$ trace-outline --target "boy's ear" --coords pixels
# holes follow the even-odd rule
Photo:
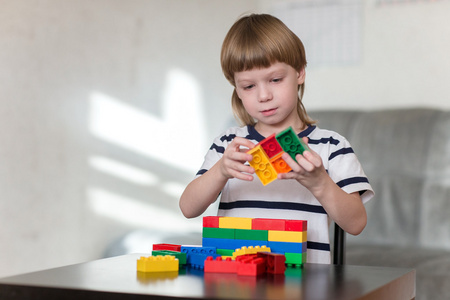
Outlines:
[[[301,69],[297,74],[298,74],[298,85],[300,85],[304,83],[305,81],[306,71],[305,73],[305,68]]]

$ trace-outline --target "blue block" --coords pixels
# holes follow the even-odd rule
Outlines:
[[[216,254],[216,247],[195,246],[194,246],[181,246],[181,252],[188,253],[186,254],[193,253],[212,254]]]
[[[200,261],[193,256],[197,255],[201,255],[205,256],[205,260],[207,256],[212,256],[216,255],[216,248],[214,247],[191,246],[181,246],[181,251],[182,253],[186,253],[186,264],[189,265],[193,265],[195,266]]]
[[[282,242],[277,242],[269,241],[267,246],[271,248],[271,252],[282,253],[303,253],[307,251],[307,243],[302,243]]]

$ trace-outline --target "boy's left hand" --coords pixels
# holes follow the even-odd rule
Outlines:
[[[297,154],[296,158],[297,162],[291,158],[289,154],[284,153],[282,157],[288,165],[292,168],[292,172],[286,173],[278,174],[278,179],[294,179],[307,188],[311,191],[322,186],[323,181],[328,175],[323,165],[322,159],[317,153],[310,149],[303,152],[303,154]],[[308,141],[308,138],[303,136],[303,140],[307,145]]]

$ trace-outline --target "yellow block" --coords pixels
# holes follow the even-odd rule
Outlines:
[[[219,220],[219,228],[244,229],[252,229],[252,218],[229,217],[221,217]]]
[[[179,263],[178,259],[174,256],[169,255],[163,256],[158,255],[158,256],[141,257],[137,262],[137,271],[144,272],[162,272],[179,271]]]
[[[300,232],[298,231],[283,231],[269,230],[268,233],[268,241],[289,242],[301,243],[307,241],[307,232],[305,231]]]
[[[259,252],[271,252],[271,250],[269,247],[265,246],[258,246],[252,247],[254,246],[245,247],[245,246],[243,247],[235,250],[237,251],[233,252],[233,258],[234,260],[237,256],[249,254],[255,254]]]
[[[246,152],[253,156],[253,159],[248,163],[255,169],[255,173],[261,181],[264,186],[271,182],[277,179],[277,173],[275,169],[270,162],[269,159],[261,146],[259,145]]]

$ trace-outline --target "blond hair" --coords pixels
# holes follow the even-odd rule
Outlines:
[[[252,14],[241,18],[233,24],[226,36],[223,43],[221,53],[221,62],[222,70],[227,80],[235,87],[234,74],[238,72],[250,70],[256,68],[265,68],[270,67],[273,63],[278,62],[286,63],[299,72],[305,69],[307,64],[304,46],[299,38],[281,21],[275,17],[265,14]],[[256,125],[255,120],[248,114],[243,105],[234,88],[232,96],[232,106],[233,112],[237,120],[243,125]],[[306,125],[310,125],[315,123],[307,114],[302,102],[304,88],[304,83],[298,86],[299,94],[297,104],[297,112],[302,122]]]

